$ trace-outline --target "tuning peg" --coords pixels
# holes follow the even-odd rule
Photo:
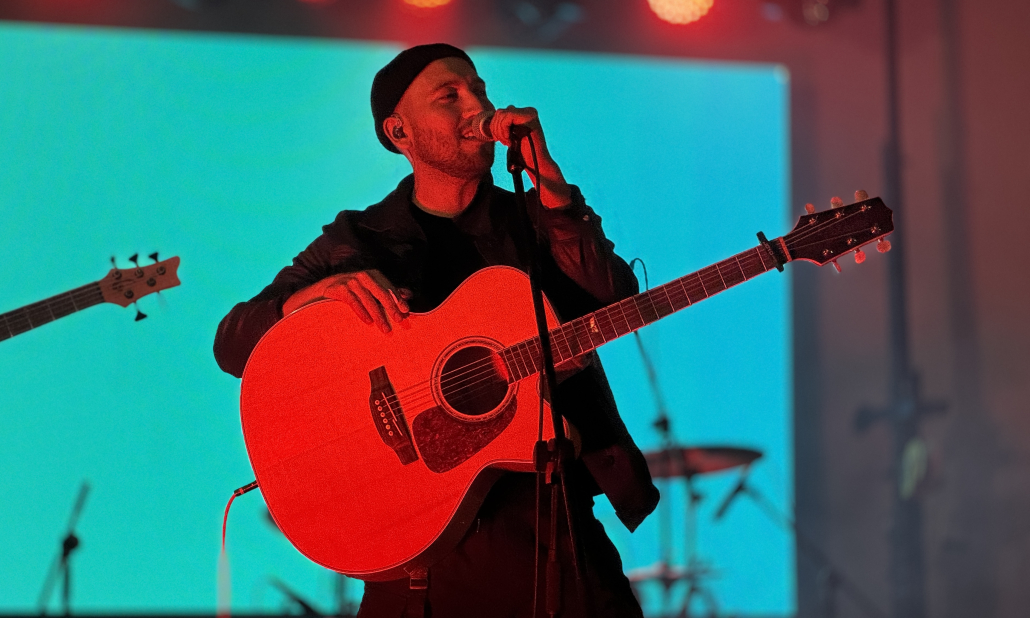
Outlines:
[[[856,202],[867,200],[869,198],[868,193],[864,190],[857,190],[854,194]]]
[[[114,268],[117,268],[116,260],[114,256],[111,256],[110,260]]]
[[[809,214],[814,214],[816,210],[815,206],[811,203],[806,203],[805,208],[806,212]]]
[[[832,263],[837,272],[841,274],[842,270],[839,264],[838,264],[837,260],[833,260]]]
[[[132,262],[138,267],[138,253],[134,254],[127,259]]]
[[[881,238],[877,243],[877,248],[878,252],[883,253],[888,252],[891,248],[891,244],[887,239]]]
[[[840,208],[844,206],[843,200],[839,197],[834,197],[830,199],[831,208]]]
[[[140,321],[148,317],[147,315],[141,312],[137,305],[137,314],[135,318],[135,321]]]
[[[865,261],[866,257],[865,253],[860,249],[856,250],[854,255],[856,264],[861,264]]]
[[[148,257],[156,263],[159,261],[158,258],[158,252],[151,253]]]

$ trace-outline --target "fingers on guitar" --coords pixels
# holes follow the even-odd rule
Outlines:
[[[386,310],[394,321],[400,322],[409,311],[406,303],[394,292],[393,286],[379,271],[360,272],[358,278]]]
[[[340,291],[332,294],[327,294],[328,297],[343,301],[349,304],[359,318],[366,324],[371,325],[375,322],[372,317],[359,298],[354,292],[345,286],[338,286]]]
[[[391,283],[377,271],[361,272],[341,277],[325,289],[324,296],[346,302],[365,324],[378,326],[384,333],[391,330],[390,321],[397,323],[403,320],[408,312],[408,305],[393,291]],[[410,291],[401,289],[401,295],[410,297]]]
[[[385,333],[391,331],[386,309],[391,303],[382,299],[382,289],[368,278],[359,276],[347,281],[346,286],[366,312],[371,318],[373,323]]]

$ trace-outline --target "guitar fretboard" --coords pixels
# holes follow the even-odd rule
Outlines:
[[[78,288],[0,315],[0,340],[4,340],[83,309],[103,302],[103,297],[99,284],[95,282]]]
[[[671,314],[757,276],[777,266],[777,262],[768,245],[763,244],[718,263],[566,323],[550,331],[551,349],[556,365],[597,348],[605,343],[641,328]],[[510,346],[501,351],[501,357],[505,360],[511,383],[538,373],[542,367],[540,340],[535,337]]]

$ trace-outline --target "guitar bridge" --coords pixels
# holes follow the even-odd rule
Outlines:
[[[418,459],[411,437],[411,434],[398,398],[390,381],[383,365],[369,372],[371,387],[369,402],[373,423],[382,439],[387,446],[394,450],[403,465],[408,465]]]

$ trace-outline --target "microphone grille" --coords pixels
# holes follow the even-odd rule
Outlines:
[[[472,127],[473,133],[475,137],[484,141],[495,141],[490,130],[490,122],[494,114],[494,111],[483,111],[473,118]]]

